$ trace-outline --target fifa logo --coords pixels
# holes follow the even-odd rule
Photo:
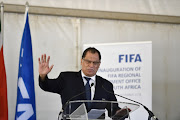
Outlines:
[[[123,54],[121,55],[119,55],[119,63],[126,62],[127,63],[131,62],[129,63],[134,62],[142,62],[142,60],[140,54],[124,54],[126,55]]]

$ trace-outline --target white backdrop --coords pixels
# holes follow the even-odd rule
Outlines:
[[[166,24],[142,22],[138,22],[114,20],[86,19],[80,19],[79,31],[76,28],[76,18],[69,18],[54,16],[32,15],[30,13],[29,17],[32,39],[34,67],[34,75],[36,96],[37,118],[39,120],[49,120],[56,119],[60,109],[61,109],[61,103],[60,96],[55,94],[45,92],[40,89],[38,85],[38,58],[41,54],[46,53],[51,56],[50,64],[54,64],[54,67],[48,77],[54,78],[58,76],[61,71],[68,70],[77,70],[77,66],[76,62],[80,63],[80,55],[77,56],[77,47],[79,44],[79,51],[82,51],[82,44],[108,43],[142,41],[152,41],[152,105],[152,109],[159,119],[166,120],[179,120],[180,116],[180,106],[179,102],[180,100],[179,87],[180,83],[179,79],[180,77],[179,70],[180,62],[180,57],[178,54],[180,42],[179,40],[180,36],[180,25],[174,24]],[[4,23],[5,30],[4,51],[5,63],[6,67],[8,90],[9,119],[14,119],[16,99],[19,52],[23,29],[24,19],[24,15],[22,14],[6,13]],[[77,34],[80,37],[77,44]],[[80,32],[80,34],[76,33]]]
[[[115,43],[93,44],[86,44],[84,45],[84,49],[88,47],[92,47],[92,46],[96,47],[99,51],[101,51],[102,58],[100,67],[97,74],[101,76],[102,76],[114,84],[114,92],[119,95],[121,95],[132,100],[134,100],[143,104],[149,108],[151,111],[152,107],[152,43],[149,41],[146,42],[129,42]],[[130,118],[133,120],[144,120],[148,118],[148,115],[146,110],[141,106],[139,106],[141,107],[132,113]],[[133,102],[125,99],[117,96],[118,101],[122,102],[126,102],[135,103]]]

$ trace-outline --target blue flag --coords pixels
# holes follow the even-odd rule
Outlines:
[[[27,13],[26,20],[23,34],[20,51],[19,62],[18,82],[17,85],[17,100],[16,109],[15,120],[36,120],[36,111],[35,98],[34,81],[33,66],[33,62],[32,47],[30,30],[28,16],[28,11]]]

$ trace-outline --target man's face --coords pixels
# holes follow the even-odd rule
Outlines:
[[[95,53],[87,52],[85,57],[82,59],[81,60],[82,70],[85,75],[89,77],[91,77],[95,75],[100,65],[100,62],[98,53]]]

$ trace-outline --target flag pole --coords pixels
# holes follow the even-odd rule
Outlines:
[[[4,120],[8,120],[8,100],[7,91],[6,72],[4,58],[3,49],[4,45],[3,47],[4,41],[4,5],[2,1],[1,3],[1,38],[0,38],[2,42],[0,42],[0,80],[1,84],[0,85],[0,98],[1,96],[0,101],[1,106],[0,109],[0,119],[2,120],[2,119]]]
[[[25,5],[26,7],[26,13],[29,9],[29,3],[27,1]]]
[[[25,22],[23,23],[26,23],[26,19],[29,8],[29,3],[27,2],[26,1],[25,8],[26,6],[25,11],[25,20],[24,18]]]
[[[2,46],[4,42],[4,4],[5,3],[1,2],[1,34]]]

